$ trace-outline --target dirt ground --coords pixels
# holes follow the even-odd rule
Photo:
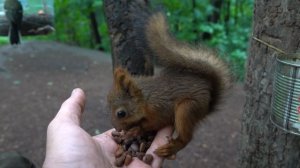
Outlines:
[[[39,167],[42,165],[45,154],[46,131],[47,126],[58,110],[61,104],[69,95],[73,88],[79,87],[83,88],[87,96],[87,103],[82,126],[92,135],[99,133],[111,128],[108,111],[106,107],[106,95],[112,81],[111,73],[112,71],[110,56],[96,51],[83,49],[52,42],[27,42],[17,47],[5,46],[0,48],[0,152],[9,151],[17,151],[30,159]],[[220,111],[212,115],[200,125],[196,132],[193,140],[184,150],[180,151],[175,161],[165,161],[164,167],[181,167],[230,168],[237,167],[238,146],[239,146],[240,119],[245,97],[241,84],[236,84],[229,95]]]

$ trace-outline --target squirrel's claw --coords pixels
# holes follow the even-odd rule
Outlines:
[[[158,148],[154,151],[155,154],[161,157],[163,157],[167,159],[174,160],[176,158],[176,154],[181,148],[179,143],[176,142],[178,141],[171,139],[169,139],[169,143],[166,144]]]

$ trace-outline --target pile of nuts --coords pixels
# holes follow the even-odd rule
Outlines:
[[[153,156],[150,154],[146,154],[146,152],[149,148],[150,147],[155,136],[155,133],[151,132],[152,133],[147,133],[141,136],[142,135],[136,136],[126,136],[126,135],[125,131],[112,131],[112,136],[114,140],[118,145],[115,155],[116,160],[115,161],[115,166],[120,167],[124,166],[122,165],[128,166],[131,162],[134,156],[138,158],[147,164],[151,165],[151,164],[153,160]]]

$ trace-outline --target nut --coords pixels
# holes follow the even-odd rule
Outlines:
[[[136,154],[138,159],[139,158],[141,160],[143,160],[143,158],[145,155],[145,153],[141,152],[137,152]]]
[[[137,143],[132,143],[130,147],[132,150],[133,151],[137,152],[139,149],[139,147]]]
[[[150,154],[146,154],[143,158],[143,160],[146,164],[151,165],[151,164],[153,160],[153,156]]]
[[[132,162],[132,156],[128,154],[127,153],[124,163],[124,165],[127,166]]]
[[[145,154],[149,147],[150,147],[155,136],[155,134],[151,133],[147,133],[143,135],[136,135],[138,136],[133,135],[134,131],[130,132],[122,130],[118,131],[119,130],[115,131],[111,131],[113,132],[111,134],[114,140],[118,145],[118,147],[115,153],[115,166],[121,167],[125,165],[125,166],[129,165],[132,161],[134,156],[135,157],[136,157],[148,164],[151,165],[151,164],[153,160],[153,156],[149,154]]]
[[[117,158],[121,156],[124,152],[124,151],[122,147],[123,146],[118,145],[118,147],[115,153],[115,157]]]
[[[145,152],[146,150],[146,144],[147,143],[143,142],[140,144],[139,151],[140,152]]]
[[[124,165],[125,157],[126,159],[126,154],[124,153],[118,158],[116,158],[115,165],[115,166],[120,167]]]
[[[121,144],[122,143],[122,139],[119,137],[113,137],[113,139],[117,144]]]
[[[121,135],[121,133],[117,131],[112,131],[112,133],[111,133],[113,137],[120,137]]]

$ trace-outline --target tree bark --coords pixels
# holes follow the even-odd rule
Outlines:
[[[118,1],[112,0],[105,0],[104,3],[106,19],[108,24],[112,47],[112,53],[113,67],[115,68],[121,66],[128,69],[131,74],[138,75],[153,75],[153,57],[151,53],[148,49],[146,42],[144,30],[143,26],[145,26],[145,18],[141,17],[148,11],[146,10],[148,1],[140,0],[122,0]]]
[[[276,167],[293,168],[300,167],[300,136],[293,135],[285,132],[275,127],[270,120],[271,110],[272,84],[274,73],[276,52],[265,45],[251,39],[248,61],[248,71],[246,77],[245,89],[247,97],[242,118],[242,132],[240,160],[240,167],[246,168],[250,167],[257,168],[278,168]],[[289,53],[293,53],[300,49],[300,1],[286,0],[255,0],[254,13],[253,36],[254,36]]]

